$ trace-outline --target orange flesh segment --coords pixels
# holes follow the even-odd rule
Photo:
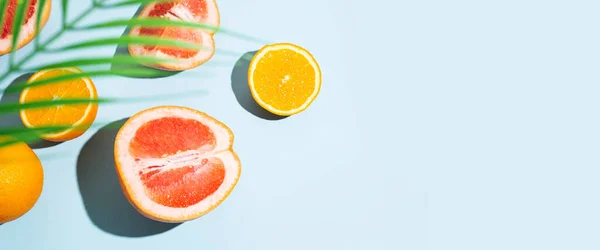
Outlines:
[[[91,99],[92,95],[87,86],[86,82],[80,79],[72,79],[54,83],[27,88],[28,92],[24,99],[24,103],[65,99]],[[29,123],[35,127],[52,126],[70,126],[81,120],[84,116],[89,104],[84,103],[82,104],[72,104],[48,107],[37,109],[28,109],[25,115]],[[73,73],[68,70],[57,70],[47,72],[35,80],[38,81],[45,79],[52,78]]]
[[[143,166],[143,170],[139,172],[140,178],[145,187],[146,194],[155,202],[165,206],[181,208],[196,204],[216,191],[223,182],[225,175],[225,168],[223,162],[218,158],[211,157],[207,158],[202,156],[201,153],[213,150],[216,145],[216,139],[210,128],[197,120],[175,117],[165,117],[150,121],[140,127],[137,131],[129,146],[130,152],[137,162],[145,158],[161,159],[186,151],[195,150],[195,160],[201,160],[199,165],[191,165],[184,163],[176,166],[168,165],[166,160],[163,161],[164,165],[154,166]]]
[[[14,19],[15,13],[17,10],[18,5],[17,4],[17,0],[9,0],[5,14],[4,18],[2,34],[1,33],[0,38],[5,38],[12,33]],[[28,9],[26,17],[24,17],[23,23],[26,24],[31,18],[34,14],[36,3],[37,5],[37,0],[30,0],[29,3],[30,5]],[[0,1],[0,4],[4,4],[4,1]]]
[[[203,159],[201,165],[195,166],[186,166],[163,171],[158,169],[141,175],[141,179],[146,187],[146,192],[151,199],[157,203],[166,206],[180,208],[187,207],[196,204],[215,192],[223,182],[225,177],[225,168],[223,162],[218,158],[211,158],[209,159]]]
[[[299,107],[312,95],[315,90],[315,85],[316,75],[314,69],[305,57],[292,50],[285,49],[268,52],[258,63],[256,68],[262,70],[255,70],[254,75],[255,88],[261,100],[279,110],[291,110]],[[281,69],[296,69],[293,71],[279,70]]]
[[[172,2],[157,3],[151,11],[148,16],[153,18],[158,17],[162,17],[169,13],[175,15],[171,10],[176,7],[183,7],[191,12],[196,17],[206,18],[208,14],[207,11],[207,4],[205,0],[180,0],[182,1]],[[164,38],[174,39],[197,44],[202,44],[203,40],[198,32],[192,29],[168,27],[166,28],[140,28],[140,35],[149,36],[156,36]],[[143,47],[148,51],[152,51],[157,49],[168,55],[180,58],[190,58],[196,55],[200,51],[196,49],[180,48],[161,46],[147,45]]]

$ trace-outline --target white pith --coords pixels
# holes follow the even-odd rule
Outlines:
[[[36,3],[33,16],[29,19],[27,23],[21,29],[19,33],[19,37],[17,45],[18,48],[23,46],[25,44],[26,40],[31,33],[35,32],[35,26],[37,22],[37,12],[39,8],[39,4]],[[7,51],[11,49],[13,36],[12,33],[6,37],[0,40],[0,51]],[[47,12],[51,6],[52,1],[48,0],[44,9],[48,9]],[[42,21],[39,25],[43,27],[44,23]],[[43,13],[42,18],[43,19],[46,13]]]
[[[201,36],[202,42],[202,48],[195,56],[188,58],[177,58],[177,62],[173,63],[170,62],[160,63],[162,65],[168,65],[177,69],[187,69],[192,68],[202,62],[209,60],[214,55],[215,49],[214,39],[212,37],[214,31],[203,29],[194,29]],[[201,20],[200,17],[194,18],[193,14],[186,8],[180,4],[175,5],[169,12],[161,17],[176,21],[193,22],[217,27],[219,23],[219,15],[215,0],[206,0],[208,17],[204,20]],[[143,45],[131,45],[130,48],[133,54],[139,56],[146,56],[162,58],[169,58],[173,57],[158,50],[147,51]],[[140,14],[140,16],[147,17],[149,13],[153,10],[155,4],[149,4]],[[131,32],[131,36],[138,36],[140,32],[140,26],[135,26]]]
[[[249,88],[253,96],[259,97],[258,98],[257,102],[262,106],[269,110],[275,110],[275,108],[262,100],[260,95],[255,91],[256,89],[254,86],[254,73],[257,66],[261,58],[270,52],[276,50],[288,49],[300,54],[308,60],[315,73],[315,88],[313,92],[307,99],[308,101],[299,107],[295,109],[290,110],[282,111],[282,114],[291,114],[307,108],[317,96],[320,90],[322,77],[319,68],[318,64],[315,62],[313,57],[307,51],[299,49],[293,45],[287,44],[275,44],[273,45],[267,45],[256,54],[254,56],[249,67]]]
[[[127,125],[121,129],[115,144],[115,159],[118,163],[117,169],[123,179],[124,187],[131,196],[132,201],[140,209],[151,213],[165,221],[182,221],[193,219],[217,206],[236,184],[241,170],[240,163],[231,148],[232,136],[227,128],[202,114],[180,107],[160,107],[147,112],[143,111],[129,120]],[[140,171],[146,172],[157,169],[164,171],[185,166],[200,165],[201,161],[212,157],[220,158],[225,168],[225,176],[222,184],[214,193],[192,206],[181,208],[168,207],[154,202],[146,193],[146,189],[140,178]],[[152,120],[171,116],[199,120],[214,133],[216,140],[215,148],[209,151],[203,150],[190,150],[172,155],[167,158],[155,159],[141,159],[137,160],[129,153],[129,144],[135,135],[136,131],[144,124]],[[148,166],[159,166],[159,168],[147,169]]]

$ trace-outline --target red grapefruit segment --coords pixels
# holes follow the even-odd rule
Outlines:
[[[7,8],[3,17],[4,18],[3,22],[2,33],[0,33],[0,55],[8,53],[12,50],[13,24],[14,24],[15,13],[17,10],[19,0],[8,0]],[[17,45],[17,50],[30,42],[35,36],[35,26],[37,21],[38,1],[36,0],[30,0],[26,15],[25,15],[22,26],[19,33],[19,39]],[[43,9],[43,12],[41,16],[42,19],[40,23],[41,27],[40,30],[44,27],[49,17],[51,8],[51,0],[47,0]]]
[[[165,47],[166,46],[130,45],[129,48],[130,54],[134,56],[156,56],[166,58],[182,59],[175,63],[163,63],[146,65],[157,68],[168,70],[184,70],[196,67],[209,60],[214,54],[214,41],[213,36],[215,31],[210,29],[169,27],[163,28],[135,26],[130,33],[131,36],[150,36],[174,39],[194,43],[203,46],[201,50],[196,49]],[[218,9],[215,0],[176,0],[172,1],[156,3],[147,5],[140,14],[140,18],[159,18],[203,24],[213,27],[219,27],[220,19]]]
[[[140,28],[140,35],[147,36],[158,36],[162,38],[178,40],[198,44],[202,44],[202,35],[192,29],[176,28],[169,27],[165,28]],[[147,45],[143,47],[146,51],[152,52],[154,50],[158,50],[166,55],[178,58],[182,58],[186,59],[191,58],[198,54],[200,50],[196,49],[186,48],[175,48],[164,46]]]
[[[235,186],[241,172],[241,166],[238,158],[232,148],[233,142],[233,134],[227,126],[202,112],[190,108],[174,106],[160,106],[142,111],[130,118],[120,130],[115,141],[115,161],[123,192],[134,207],[148,218],[166,222],[180,222],[194,219],[212,210],[226,198]]]
[[[131,155],[137,158],[154,158],[170,156],[182,151],[196,150],[200,150],[204,152],[214,149],[216,142],[215,136],[209,127],[199,121],[192,119],[185,119],[177,117],[165,117],[149,121],[144,124],[136,131],[135,135],[130,144],[130,151]]]
[[[159,204],[169,207],[182,208],[188,207],[198,203],[215,192],[223,182],[225,178],[226,170],[223,162],[218,158],[206,158],[201,160],[199,165],[178,167],[166,170],[156,169],[141,174],[141,180],[144,182],[146,194],[154,201]]]

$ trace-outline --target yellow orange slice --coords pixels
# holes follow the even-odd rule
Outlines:
[[[233,133],[225,124],[202,112],[190,108],[178,106],[158,106],[141,111],[130,118],[119,131],[115,139],[114,154],[116,169],[124,195],[133,206],[143,215],[151,219],[164,222],[183,222],[197,218],[209,212],[221,204],[228,196],[236,185],[241,173],[241,165],[238,157],[232,148],[233,144]]]
[[[69,104],[23,109],[20,112],[20,116],[24,125],[29,128],[52,127],[60,127],[64,126],[69,128],[55,132],[41,134],[40,137],[46,140],[53,141],[66,141],[79,137],[88,129],[95,119],[98,111],[98,104],[94,102],[88,103]],[[95,86],[89,77],[74,78],[76,79],[63,80],[56,82],[29,87],[24,89],[21,94],[19,102],[22,104],[44,101],[76,99],[85,99],[96,100],[98,96]],[[83,73],[80,69],[73,67],[63,68],[43,70],[37,72],[31,76],[27,83],[28,84],[33,82],[71,74]]]
[[[305,49],[297,45],[286,43],[279,43],[265,46],[256,53],[250,63],[248,71],[248,81],[251,94],[255,100],[259,105],[272,113],[283,116],[293,115],[304,111],[316,98],[319,93],[321,86],[321,70],[315,58]]]

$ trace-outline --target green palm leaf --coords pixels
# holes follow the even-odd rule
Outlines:
[[[29,6],[30,0],[23,0],[17,2],[17,7],[13,21],[13,27],[12,29],[13,33],[12,42],[11,40],[12,47],[12,51],[9,58],[11,67],[12,67],[14,60],[15,53],[17,50],[18,42],[20,35],[22,25]]]
[[[98,29],[119,27],[128,28],[137,26],[146,27],[176,27],[200,29],[224,34],[239,39],[260,43],[269,43],[262,39],[224,28],[190,22],[152,18],[135,18],[94,23],[82,26],[76,26],[96,9],[110,10],[124,7],[149,4],[159,2],[169,2],[175,0],[123,0],[107,4],[105,0],[87,0],[93,3],[89,8],[82,10],[71,10],[80,12],[71,20],[68,19],[70,0],[61,0],[59,7],[61,11],[60,20],[61,26],[58,31],[43,41],[39,33],[43,32],[41,28],[42,10],[48,0],[38,0],[38,10],[36,18],[35,31],[36,36],[33,50],[25,54],[17,60],[17,44],[19,35],[22,31],[22,24],[26,16],[30,0],[19,0],[15,13],[13,24],[13,36],[11,42],[13,48],[8,59],[9,63],[7,71],[0,74],[0,87],[6,83],[6,77],[18,72],[34,72],[39,70],[68,67],[76,67],[106,65],[131,65],[136,66],[174,61],[176,59],[160,58],[149,56],[135,56],[119,54],[112,56],[70,58],[26,67],[24,65],[41,53],[71,52],[103,46],[150,45],[201,50],[208,49],[201,45],[180,40],[145,36],[102,37],[86,41],[77,42],[69,45],[58,47],[53,46],[57,40],[65,34],[74,31],[84,32]],[[143,77],[161,77],[170,76],[172,72],[145,67],[113,67],[107,70],[87,70],[82,73],[77,73],[28,82],[16,83],[0,90],[1,94],[16,93],[28,88],[84,77],[105,77],[120,76]],[[135,103],[147,100],[154,101],[164,98],[181,98],[187,95],[196,97],[206,92],[189,92],[158,96],[123,98],[73,99],[64,99],[40,101],[28,103],[6,103],[0,104],[0,119],[6,114],[18,112],[22,110],[63,105],[71,105],[93,103],[104,104]],[[12,135],[16,140],[0,143],[0,147],[21,141],[30,142],[40,141],[39,134],[57,132],[66,129],[73,129],[73,126],[51,126],[33,129],[20,127],[12,128],[0,128],[0,135]],[[216,53],[238,56],[242,53],[220,49]],[[0,0],[0,13],[6,13],[8,1]],[[92,128],[109,124],[96,123],[78,125],[84,128]],[[1,25],[5,18],[0,18]]]
[[[42,0],[38,1],[38,11],[36,16],[35,35],[36,35],[35,40],[35,47],[38,48],[39,48],[40,44],[40,36],[38,36],[40,32],[42,15],[44,13],[43,9],[46,5],[46,1],[48,0]]]

